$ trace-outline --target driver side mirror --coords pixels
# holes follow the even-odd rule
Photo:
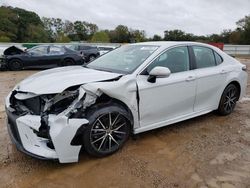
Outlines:
[[[149,76],[147,80],[147,81],[151,83],[155,83],[156,82],[156,78],[165,78],[170,76],[171,72],[169,69],[170,68],[158,66],[156,67],[155,67],[149,72]]]

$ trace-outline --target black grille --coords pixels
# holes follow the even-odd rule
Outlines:
[[[40,103],[41,105],[40,97],[35,97],[33,98],[27,99],[23,101],[24,105],[36,115],[40,115],[41,107]]]

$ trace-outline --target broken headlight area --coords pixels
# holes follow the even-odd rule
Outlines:
[[[23,116],[28,114],[31,115],[37,115],[41,117],[40,121],[41,125],[39,129],[39,131],[35,131],[36,134],[40,137],[44,138],[48,138],[49,136],[48,132],[49,134],[48,118],[49,114],[57,115],[67,109],[78,96],[79,93],[78,90],[70,91],[72,90],[67,90],[63,92],[58,94],[39,95],[39,96],[29,93],[25,92],[13,91],[10,97],[10,106],[13,110],[14,109],[13,113],[18,116]]]
[[[53,114],[57,115],[69,107],[73,101],[77,98],[78,94],[78,90],[74,90],[76,91],[65,91],[59,94],[55,94],[41,95],[38,96],[36,95],[29,97],[24,97],[25,95],[29,96],[31,94],[23,92],[13,91],[10,97],[10,106],[13,110],[14,108],[14,113],[21,116],[26,114],[37,115],[42,115],[46,113],[49,114]]]
[[[20,117],[26,115],[35,115],[40,117],[40,123],[39,130],[33,132],[38,136],[42,138],[50,139],[49,130],[50,130],[49,121],[49,116],[52,115],[58,117],[65,116],[69,118],[85,118],[85,109],[90,106],[96,102],[97,97],[101,95],[101,92],[97,92],[97,94],[87,91],[81,86],[79,87],[73,87],[66,90],[61,93],[57,94],[38,95],[30,93],[17,91],[15,89],[12,93],[9,99],[11,109],[14,114]]]
[[[85,109],[95,103],[98,95],[85,90],[83,86],[78,87],[74,89],[72,88],[66,90],[61,93],[57,94],[36,95],[36,94],[26,92],[22,92],[14,90],[7,98],[7,107],[9,123],[11,127],[12,136],[19,135],[17,139],[23,145],[24,149],[32,153],[48,158],[59,158],[60,162],[70,162],[78,160],[78,153],[82,145],[80,144],[72,142],[83,126],[88,125],[88,121],[85,117]],[[15,134],[12,133],[15,127]],[[14,114],[15,118],[11,118]]]

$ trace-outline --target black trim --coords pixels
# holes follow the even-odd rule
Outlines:
[[[193,46],[188,46],[189,60],[190,70],[193,70],[197,68],[195,56],[193,48]]]
[[[224,60],[221,56],[221,55],[217,53],[217,52],[213,50],[214,57],[216,66],[219,65],[224,62]],[[216,54],[220,57],[221,61],[219,64],[216,59]]]
[[[206,48],[212,50],[214,58],[214,64],[215,62],[214,66],[209,66],[211,67],[215,67],[219,65],[216,60],[215,53],[219,55],[222,61],[220,64],[224,62],[224,60],[221,56],[221,55],[216,52],[216,51],[211,48],[205,46],[195,45],[191,45],[193,46],[189,46],[190,50],[193,60],[193,64],[194,68],[192,69],[198,69],[197,66],[196,60],[193,47],[197,47]],[[210,68],[208,67],[202,67],[205,68]],[[203,68],[198,68],[201,69]]]

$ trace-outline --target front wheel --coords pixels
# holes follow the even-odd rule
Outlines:
[[[14,59],[10,60],[10,61],[8,66],[11,71],[17,71],[22,69],[23,68],[22,61],[18,59]]]
[[[115,152],[121,148],[127,140],[129,136],[130,132],[130,127],[131,127],[130,123],[128,119],[128,114],[126,110],[122,106],[114,104],[115,105],[109,104],[104,105],[96,105],[88,114],[89,125],[83,134],[83,138],[84,148],[88,154],[98,157],[103,157],[111,154]]]
[[[233,84],[229,84],[225,89],[221,97],[220,103],[217,112],[221,115],[228,115],[233,112],[234,109],[236,105],[236,103],[239,98],[239,89]]]

